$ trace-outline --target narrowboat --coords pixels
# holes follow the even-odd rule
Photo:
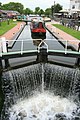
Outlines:
[[[31,33],[32,38],[39,38],[37,39],[41,38],[45,39],[46,37],[46,33],[45,22],[40,20],[35,20],[37,19],[33,20],[32,21],[30,25]]]

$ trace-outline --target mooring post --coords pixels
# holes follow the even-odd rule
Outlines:
[[[28,23],[26,19],[26,21],[26,26]]]
[[[77,58],[76,61],[75,65],[78,66],[79,66],[80,62],[80,58]],[[79,41],[78,48],[78,52],[80,52],[80,43]]]
[[[8,49],[8,41],[6,41],[5,37],[2,37],[2,45],[3,53],[6,53],[7,55]],[[9,65],[9,60],[8,59],[4,59],[5,63],[5,68],[7,68],[11,65]]]
[[[8,68],[10,66],[9,61],[8,59],[5,59],[5,68]]]
[[[40,62],[47,62],[48,60],[48,53],[47,55],[48,50],[48,46],[44,41],[43,39],[42,42],[39,44],[38,49],[37,61]]]

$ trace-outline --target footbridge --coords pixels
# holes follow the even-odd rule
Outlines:
[[[0,50],[0,67],[3,68],[2,62],[4,59],[5,63],[5,66],[8,67],[10,66],[9,61],[10,59],[17,58],[27,57],[31,56],[35,56],[37,57],[36,61],[39,62],[49,62],[48,56],[54,56],[69,57],[76,58],[77,62],[76,60],[76,65],[79,66],[80,62],[80,53],[78,48],[78,51],[72,51],[67,49],[67,42],[64,49],[65,50],[59,50],[49,49],[49,47],[45,40],[41,40],[41,41],[37,47],[36,49],[32,50],[24,50],[23,41],[21,43],[21,49],[17,51],[10,51],[9,52],[7,43],[6,41],[8,40],[2,39],[0,45],[1,43]]]

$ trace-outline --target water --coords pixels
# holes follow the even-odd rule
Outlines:
[[[47,64],[36,64],[38,65],[34,65],[9,71],[8,72],[4,72],[2,76],[3,91],[5,95],[5,99],[4,106],[2,111],[1,120],[80,120],[80,104],[79,100],[80,92],[80,70],[78,69],[72,69],[55,65]]]
[[[42,93],[30,98],[31,99],[26,99],[22,101],[19,102],[13,106],[9,109],[10,111],[10,120],[16,120],[18,117],[19,119],[22,118],[22,120],[54,120],[58,118],[60,118],[59,116],[60,114],[62,118],[65,118],[66,120],[72,117],[72,113],[74,109],[75,110],[76,109],[76,105],[71,101],[67,100],[69,99],[64,98],[60,98],[60,96],[49,95],[51,94],[49,93],[50,94],[46,93]]]
[[[44,64],[42,64],[42,94],[44,91]]]

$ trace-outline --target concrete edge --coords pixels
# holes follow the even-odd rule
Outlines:
[[[60,43],[64,48],[65,46],[65,41],[62,40],[64,39],[60,37],[57,33],[53,32],[46,26],[46,29],[59,41],[57,42],[61,42]],[[68,49],[72,49],[73,51],[77,51],[78,50],[76,46],[69,43],[67,43],[68,46],[67,47]]]
[[[25,23],[22,28],[13,36],[11,41],[9,41],[8,46],[9,49],[11,49],[14,45],[16,41],[24,29],[26,25]]]

